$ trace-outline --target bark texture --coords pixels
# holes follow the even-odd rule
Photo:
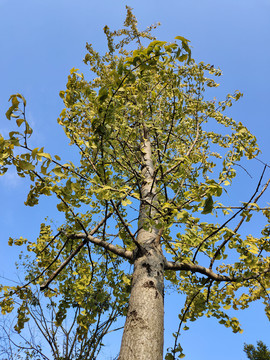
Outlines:
[[[163,356],[164,307],[163,278],[163,263],[161,254],[152,249],[146,254],[138,258],[135,262],[131,293],[128,312],[126,320],[119,359],[124,360],[162,360]]]
[[[163,356],[164,308],[164,258],[160,244],[160,234],[154,221],[149,228],[149,219],[153,219],[156,213],[156,190],[154,177],[154,168],[151,156],[151,145],[145,133],[142,149],[143,155],[142,181],[141,192],[142,195],[138,225],[139,229],[137,238],[138,248],[137,255],[134,264],[134,270],[128,311],[122,341],[119,360],[162,360]]]

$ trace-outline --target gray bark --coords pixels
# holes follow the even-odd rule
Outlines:
[[[149,219],[153,219],[156,213],[155,207],[156,199],[156,190],[154,176],[154,168],[151,156],[151,145],[146,133],[142,148],[143,156],[143,164],[142,173],[143,181],[141,189],[142,195],[138,225],[139,229],[137,240],[138,251],[134,263],[134,268],[129,306],[123,335],[120,353],[118,360],[162,360],[163,356],[164,308],[164,258],[160,244],[160,234],[154,223],[150,228],[146,229],[146,224],[149,224]]]

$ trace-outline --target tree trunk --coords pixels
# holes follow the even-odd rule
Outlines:
[[[151,144],[147,137],[147,133],[145,131],[143,146],[142,145],[143,158],[141,196],[142,196],[140,207],[137,242],[138,250],[136,259],[134,263],[134,269],[129,306],[122,341],[120,353],[118,360],[162,360],[163,356],[164,308],[164,259],[160,244],[160,234],[153,221],[149,228],[149,220],[154,218],[156,214],[156,191],[154,169],[151,154]]]
[[[162,360],[163,356],[164,306],[163,263],[163,258],[161,254],[152,249],[146,254],[138,258],[135,263],[133,277],[131,294],[129,302],[129,307],[123,335],[119,360]]]

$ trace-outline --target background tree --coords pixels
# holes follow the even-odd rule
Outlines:
[[[102,286],[102,278],[99,278],[99,284],[92,293],[91,289],[94,283],[94,278],[99,276],[98,265],[93,270],[86,285],[82,276],[78,279],[78,268],[75,262],[66,268],[70,281],[79,282],[80,291],[74,292],[74,288],[67,283],[61,284],[57,278],[52,290],[43,294],[39,291],[39,287],[36,283],[40,269],[28,257],[21,254],[22,261],[17,267],[22,271],[27,270],[28,274],[24,280],[27,285],[27,290],[19,293],[13,305],[17,313],[14,319],[10,316],[0,324],[0,352],[1,358],[10,360],[21,359],[48,359],[52,358],[56,360],[73,359],[79,360],[96,358],[101,349],[103,339],[118,316],[117,307],[108,300],[109,294]],[[36,241],[37,248],[44,246],[41,237]],[[82,267],[85,259],[79,256],[78,260]]]
[[[207,100],[209,89],[218,86],[213,77],[222,75],[220,70],[203,63],[196,64],[192,59],[188,40],[180,36],[170,43],[155,40],[151,34],[152,27],[141,33],[137,28],[137,21],[128,7],[124,30],[112,32],[105,26],[109,51],[102,57],[88,43],[85,61],[96,76],[87,81],[75,68],[71,70],[66,91],[59,92],[66,105],[58,121],[63,128],[73,148],[79,150],[74,162],[63,163],[58,155],[52,156],[41,148],[30,148],[29,139],[32,132],[25,115],[26,100],[19,94],[11,96],[12,105],[7,113],[7,118],[15,117],[18,127],[24,130],[11,132],[8,139],[1,138],[2,173],[14,164],[20,177],[28,176],[33,183],[26,202],[30,206],[36,205],[41,195],[54,195],[59,199],[58,210],[64,213],[66,220],[54,235],[49,225],[41,225],[41,247],[24,239],[14,240],[17,245],[26,244],[35,257],[40,272],[29,280],[40,284],[46,296],[54,296],[53,282],[60,281],[59,294],[65,295],[62,305],[64,316],[69,303],[64,290],[71,288],[74,294],[81,294],[81,288],[89,291],[89,298],[79,296],[78,303],[91,307],[91,302],[102,287],[101,302],[108,298],[110,308],[114,305],[119,315],[127,316],[119,359],[163,359],[163,322],[164,280],[186,296],[186,303],[179,315],[180,321],[174,344],[167,352],[166,360],[184,356],[178,338],[182,325],[189,320],[193,321],[204,315],[217,318],[221,324],[232,328],[234,332],[241,331],[238,320],[225,313],[231,306],[235,309],[247,307],[254,300],[263,299],[268,316],[269,262],[267,255],[269,248],[269,208],[257,206],[257,202],[266,190],[269,182],[263,183],[266,165],[251,196],[230,215],[232,207],[223,205],[217,198],[225,198],[224,194],[236,175],[236,169],[242,157],[253,159],[259,152],[255,139],[243,125],[226,116],[224,112],[241,94],[228,95],[225,101]],[[245,221],[249,221],[254,212],[261,212],[267,219],[260,238],[240,236],[239,229]],[[3,288],[2,312],[12,311],[15,296],[27,297],[28,287]],[[220,224],[210,218],[209,214],[218,215],[221,211],[225,217]],[[241,216],[237,225],[231,228],[227,226],[237,215]],[[90,319],[83,315],[77,319],[88,327]],[[98,271],[89,290],[87,286],[93,271]],[[126,260],[134,266],[132,282]],[[131,41],[137,42],[137,50],[129,51]],[[75,280],[67,269],[74,266]],[[22,304],[18,313],[26,314]],[[115,37],[120,37],[120,41],[115,44]],[[96,321],[97,312],[92,319]]]
[[[251,344],[245,344],[244,347],[244,351],[249,359],[252,360],[269,360],[270,358],[270,351],[269,351],[267,346],[261,341],[258,341],[257,344],[257,348],[253,347],[255,346]]]

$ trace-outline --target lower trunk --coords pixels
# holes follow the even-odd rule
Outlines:
[[[134,269],[130,299],[122,341],[120,353],[118,360],[162,360],[163,356],[164,316],[164,259],[161,248],[160,241],[160,237],[161,233],[150,220],[155,219],[157,202],[154,165],[153,164],[151,152],[151,143],[148,137],[148,130],[144,126],[144,138],[142,144],[142,171],[141,198],[138,223],[137,246],[138,251],[137,256],[134,262]]]
[[[164,266],[162,253],[153,246],[144,250],[144,254],[139,255],[134,264],[134,269],[131,293],[124,331],[122,341],[120,354],[118,360],[162,360],[163,356],[164,316],[164,285],[163,270]]]

